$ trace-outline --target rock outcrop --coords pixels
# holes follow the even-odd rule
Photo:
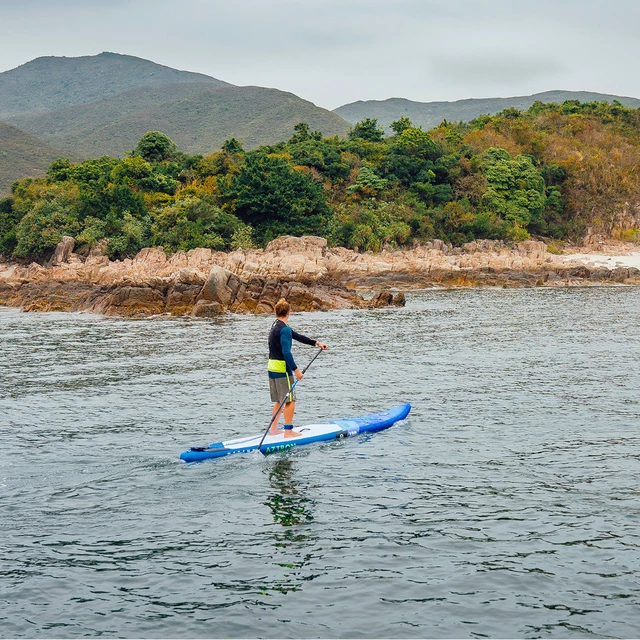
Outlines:
[[[529,241],[510,247],[499,241],[477,241],[455,248],[436,240],[405,250],[385,250],[378,254],[362,254],[342,248],[329,248],[325,239],[314,237],[280,237],[263,249],[225,253],[202,249],[175,253],[168,258],[161,248],[145,248],[132,259],[111,262],[104,254],[104,246],[97,247],[84,258],[73,253],[74,238],[64,237],[47,266],[0,264],[0,305],[18,306],[27,311],[86,311],[131,317],[167,314],[178,316],[211,317],[229,311],[237,313],[271,313],[278,299],[286,296],[295,310],[304,311],[356,308],[377,308],[405,304],[405,294],[401,291],[394,295],[390,289],[408,290],[429,287],[466,287],[479,286],[528,287],[594,285],[605,283],[640,283],[640,270],[622,258],[614,261],[610,256],[594,262],[593,257],[580,254],[561,256],[550,253],[545,242]],[[621,252],[629,252],[633,247],[616,247]]]

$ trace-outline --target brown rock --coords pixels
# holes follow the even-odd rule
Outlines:
[[[225,311],[224,307],[218,302],[214,302],[202,300],[199,300],[192,309],[191,315],[194,317],[217,317]]]
[[[181,315],[188,314],[193,309],[201,289],[199,285],[188,284],[177,282],[167,291],[166,306],[166,311],[174,315]]]
[[[75,239],[70,236],[64,236],[57,245],[50,263],[51,266],[57,266],[68,262],[75,245]]]
[[[267,253],[283,252],[287,254],[320,255],[325,255],[328,245],[327,239],[314,236],[304,236],[300,237],[288,236],[282,236],[268,243],[266,250]]]
[[[373,296],[370,302],[369,306],[373,308],[378,308],[388,306],[392,303],[393,296],[390,292],[386,291],[382,291]]]
[[[241,283],[239,278],[229,271],[215,264],[210,271],[208,277],[203,286],[199,298],[211,302],[217,302],[224,306],[228,306],[232,301],[235,293],[239,288]]]
[[[624,282],[629,276],[629,269],[622,267],[617,267],[611,271],[610,278],[611,282]]]
[[[589,278],[590,280],[599,281],[609,280],[611,277],[611,270],[606,267],[600,267],[591,271]]]
[[[585,266],[581,266],[579,267],[573,268],[569,271],[569,275],[574,278],[589,278],[591,274],[591,270]]]
[[[131,317],[138,317],[161,314],[165,312],[165,300],[163,294],[150,286],[123,286],[121,287],[113,287],[111,291],[100,299],[94,307],[93,311],[109,315],[117,315]]]
[[[144,248],[137,254],[133,260],[133,264],[137,266],[143,266],[155,270],[161,269],[167,265],[167,256],[161,248]]]
[[[393,298],[391,302],[392,306],[399,306],[403,307],[406,305],[406,301],[405,294],[402,292],[398,292]]]
[[[98,258],[107,256],[108,243],[109,243],[108,239],[102,239],[97,241],[90,251],[88,256]]]

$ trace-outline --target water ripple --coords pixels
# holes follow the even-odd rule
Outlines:
[[[269,410],[263,367],[269,318],[229,316],[219,320],[118,320],[83,314],[24,314],[0,308],[0,637],[364,637],[634,637],[640,627],[640,402],[637,391],[640,386],[640,288],[429,292],[410,295],[405,309],[298,314],[293,322],[303,333],[327,340],[332,349],[317,360],[300,388],[299,422],[366,412],[408,400],[415,406],[409,420],[385,432],[272,456],[248,455],[197,465],[180,464],[176,455],[189,445],[261,430]],[[301,346],[296,355],[302,363],[310,356]]]

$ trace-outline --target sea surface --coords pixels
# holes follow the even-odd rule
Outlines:
[[[82,314],[27,314],[0,308],[0,638],[116,637],[131,638],[485,638],[640,637],[640,287],[577,289],[436,291],[409,294],[405,309],[294,314],[291,324],[300,332],[330,344],[300,383],[296,424],[372,412],[408,401],[414,406],[408,419],[388,430],[265,457],[257,453],[186,465],[177,458],[188,447],[264,430],[269,416],[265,348],[271,318],[228,315],[218,320],[154,319],[133,321]],[[296,344],[294,354],[302,366],[315,354],[312,348]]]

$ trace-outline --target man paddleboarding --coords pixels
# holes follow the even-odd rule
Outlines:
[[[274,435],[280,432],[277,427],[282,411],[284,414],[284,437],[293,437],[301,435],[293,430],[293,418],[295,410],[295,392],[292,388],[294,374],[297,380],[302,380],[303,374],[298,368],[294,360],[291,350],[293,340],[326,350],[328,345],[309,338],[292,330],[288,323],[291,309],[288,302],[282,297],[275,306],[276,319],[270,331],[268,342],[269,348],[268,372],[271,400],[275,403],[272,411],[273,421],[268,435]],[[286,402],[278,415],[275,414],[286,395]]]

